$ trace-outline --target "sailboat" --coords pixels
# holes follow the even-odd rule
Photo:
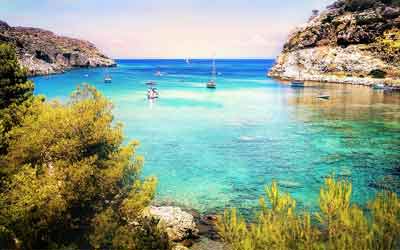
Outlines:
[[[301,62],[300,64],[299,59],[300,57],[298,52],[296,53],[297,59],[298,75],[298,80],[294,79],[290,84],[291,87],[296,88],[303,88],[304,86],[304,81],[301,80],[302,76],[301,78],[301,68],[300,70]]]
[[[299,69],[299,77],[298,75],[299,80],[298,80],[295,80],[290,83],[290,86],[294,88],[303,88],[304,86],[304,81],[302,81],[300,80],[301,78],[301,73]]]
[[[160,67],[159,66],[157,70],[154,74],[154,76],[160,77],[164,75],[164,73],[162,72]]]
[[[185,59],[186,64],[190,64],[190,59],[188,58]]]
[[[207,88],[210,88],[215,89],[216,87],[216,68],[215,59],[213,59],[212,70],[212,75],[211,79],[207,82]]]
[[[104,83],[111,83],[112,82],[112,78],[110,74],[106,74],[104,78]]]

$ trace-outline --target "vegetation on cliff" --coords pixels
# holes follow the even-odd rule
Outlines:
[[[380,3],[394,5],[400,5],[400,1],[398,0],[343,0],[345,1],[340,1],[336,4],[341,5],[343,5],[347,11],[359,11],[367,9],[375,6]]]
[[[121,125],[113,121],[112,104],[95,89],[86,85],[79,88],[73,94],[68,103],[48,102],[42,98],[32,96],[33,83],[27,79],[16,60],[15,51],[11,46],[2,44],[0,48],[1,62],[0,66],[1,102],[0,116],[1,142],[0,166],[1,170],[0,195],[0,249],[54,249],[66,247],[72,248],[119,249],[169,249],[169,243],[166,234],[160,231],[155,220],[142,218],[142,212],[150,203],[154,195],[156,180],[152,178],[142,179],[140,173],[144,160],[135,154],[138,142],[122,145],[123,138]]]
[[[368,208],[364,209],[351,202],[352,185],[348,181],[331,178],[327,178],[324,185],[320,191],[319,204],[320,210],[315,213],[305,211],[299,214],[296,210],[296,202],[288,193],[281,193],[276,182],[266,189],[267,203],[264,198],[260,199],[260,211],[249,225],[242,217],[238,215],[235,209],[225,211],[224,215],[219,217],[217,227],[223,240],[234,250],[291,249],[333,249],[354,249],[361,250],[377,249],[394,250],[400,248],[400,201],[395,193],[387,192],[379,193],[373,201],[369,203]]]

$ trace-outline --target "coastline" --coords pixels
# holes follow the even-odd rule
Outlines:
[[[187,246],[191,245],[189,249],[198,250],[221,250],[225,248],[223,248],[223,244],[222,242],[218,240],[214,240],[212,235],[215,231],[212,226],[213,220],[213,216],[215,215],[211,214],[207,215],[208,211],[204,212],[206,213],[199,213],[195,210],[190,208],[190,206],[185,206],[175,201],[174,201],[172,197],[170,203],[165,203],[161,202],[157,204],[157,201],[154,201],[153,205],[157,206],[158,205],[162,206],[166,205],[178,207],[184,212],[188,212],[188,213],[192,214],[194,222],[196,223],[196,226],[199,230],[199,236],[196,238],[188,238],[180,242],[175,242],[173,243],[178,245],[177,246],[174,250],[188,250]],[[133,89],[131,89],[132,83],[132,81],[126,81],[126,76],[130,76],[133,68],[137,70],[132,72],[140,72],[141,72],[142,69],[140,67],[136,67],[137,65],[132,66],[131,68],[127,67],[121,63],[121,67],[120,67],[114,71],[112,72],[116,74],[114,79],[116,84],[109,85],[105,85],[108,86],[105,88],[110,89],[111,89],[114,85],[116,89],[124,91],[124,92],[128,90],[129,91],[131,90],[136,91],[142,93],[144,88],[144,84],[138,85],[133,85],[136,87]],[[238,115],[245,112],[242,111],[252,111],[247,113],[249,113],[256,114],[254,113],[258,112],[251,107],[258,106],[256,107],[261,106],[263,105],[253,105],[254,103],[250,102],[252,103],[247,104],[242,102],[242,107],[247,107],[247,108],[243,110],[239,110],[236,105],[232,105],[232,110],[236,110],[233,114],[236,116],[240,116]],[[263,86],[266,81],[264,64],[256,68],[257,70],[257,75],[260,79],[262,78],[263,85],[258,85],[256,91],[254,92],[256,95],[255,95],[251,97],[257,99],[257,95],[256,94],[260,92],[258,88],[259,86]],[[153,75],[153,68],[156,68],[156,66],[152,66],[154,67],[146,67],[146,71],[143,73],[142,78],[135,78],[135,82],[144,82],[148,77]],[[240,146],[240,150],[243,150],[243,148],[250,148],[251,150],[251,145],[255,145],[259,142],[257,137],[252,137],[257,139],[248,141],[243,141],[238,140],[238,145],[240,144],[243,146]],[[326,162],[326,157],[321,158],[320,160],[320,164],[332,164],[332,162],[336,162],[340,162],[341,158],[346,156],[331,155],[326,156],[328,157],[332,157],[336,159],[331,160],[331,162]],[[247,197],[242,195],[248,193],[252,192],[250,188],[252,183],[248,182],[246,182],[246,188],[241,189],[245,191],[243,191],[241,196],[237,196],[233,198],[240,199],[247,199],[245,198]],[[251,119],[253,117],[245,117],[243,118],[248,118],[243,122],[246,122],[246,124],[241,124],[240,127],[245,128],[249,128],[253,126],[252,124],[255,124],[254,121],[259,121],[257,118],[257,120]],[[272,108],[276,107],[276,103],[282,103],[286,104],[286,102],[281,102],[277,101],[279,102],[275,102],[270,106],[262,106],[264,107],[260,108],[261,112],[262,115],[265,109],[273,111],[274,109]],[[142,106],[144,111],[147,115],[150,106],[147,105],[147,101],[142,98],[140,98],[138,103],[146,103]],[[182,86],[178,85],[177,86],[173,86],[173,88],[179,88],[180,94],[175,96],[179,97],[186,94],[186,89],[182,88]],[[244,84],[240,86],[237,82],[239,92],[243,93],[243,87],[249,87],[248,80],[247,80],[240,84]],[[141,112],[137,113],[138,110],[133,110],[132,114],[136,114],[128,117],[133,117],[131,121],[137,121],[138,117],[140,118],[140,113]],[[241,71],[236,68],[235,68],[228,63],[226,67],[230,69],[233,68],[233,70],[227,72],[249,72],[249,70],[248,69],[243,71]],[[167,165],[169,165],[171,169],[167,171],[165,175],[163,176],[168,176],[169,179],[170,177],[174,175],[168,175],[169,172],[172,172],[176,169],[173,169],[174,164],[171,163]],[[279,97],[279,92],[272,92],[275,90],[272,88],[268,91],[271,91],[269,97]],[[324,143],[320,143],[325,141],[327,145],[329,141],[311,139],[315,142],[319,144],[316,145],[323,147]],[[281,133],[285,135],[284,139],[285,141],[290,141],[290,138],[288,139],[286,135],[289,134],[295,134],[297,130],[293,130],[293,132],[291,133]],[[209,178],[210,176],[205,175],[200,179],[202,184],[206,184],[205,180]],[[239,186],[240,182],[235,182],[237,183],[233,183],[236,185],[236,189],[234,191],[239,193],[241,191]],[[130,105],[129,109],[130,108],[139,106],[135,101],[135,105],[132,105],[131,104],[133,103],[128,103],[124,102],[125,103],[120,105]],[[164,91],[168,91],[169,86],[167,84],[163,85],[161,90]],[[278,87],[279,91],[285,91],[294,92],[288,88],[279,88],[279,85]],[[220,95],[228,92],[225,92],[224,88],[219,88],[218,90]],[[130,92],[129,98],[132,100],[135,100],[136,97]],[[153,117],[157,117],[157,111],[154,110],[151,112]],[[101,76],[97,75],[96,77],[97,81],[102,82]],[[251,79],[251,75],[246,75],[242,76],[246,79]],[[292,180],[292,178],[288,178],[288,176],[280,176],[280,178]],[[228,111],[225,113],[229,114],[229,105],[227,105],[224,110]],[[227,79],[230,79],[231,75],[230,77],[227,73],[226,75],[224,74],[221,78],[227,77]],[[164,121],[165,123],[165,119],[161,119],[157,124],[163,124]],[[340,139],[344,137],[335,137],[334,141],[333,142],[337,142],[338,140],[337,139],[342,140]],[[45,81],[47,85],[51,86],[52,84],[51,80],[49,81]],[[310,93],[314,92],[312,88],[307,89],[309,90],[305,89],[304,91],[311,91],[308,93]],[[239,133],[242,135],[248,136],[252,136],[252,134],[251,133],[247,134]],[[127,119],[126,123],[128,126],[134,122],[130,122]],[[94,77],[94,74],[89,74],[90,76],[86,79],[93,79],[90,77]],[[185,119],[181,119],[187,123],[188,119],[186,119],[188,117],[181,117]],[[171,141],[166,141],[168,146],[169,148],[171,144]],[[358,96],[362,96],[362,92],[357,92],[357,97]],[[266,170],[263,175],[267,176],[269,170]],[[317,175],[314,177],[318,178],[323,175],[322,173]],[[175,175],[180,178],[185,176],[179,174]],[[265,140],[265,143],[269,143],[270,145],[271,140]],[[200,93],[202,92],[197,92],[199,97],[204,95]],[[303,140],[298,140],[298,136],[292,138],[297,140],[298,141],[302,141]],[[234,145],[232,139],[227,141],[233,143],[228,145]],[[159,63],[154,61],[153,65],[158,65]],[[162,130],[162,127],[158,127],[155,129],[159,130]],[[180,218],[175,216],[174,217],[174,222],[175,221],[179,221],[181,220],[176,220],[175,218]],[[184,166],[186,166],[183,164],[177,164],[175,163],[175,165]],[[163,102],[159,102],[160,107],[162,107]],[[307,157],[307,154],[302,154],[302,157]],[[223,87],[224,83],[221,79],[221,83],[222,87]],[[164,143],[164,142],[157,140],[157,143]],[[284,164],[287,162],[282,162],[284,163],[280,166],[288,166]],[[311,182],[307,182],[307,186],[312,184]],[[120,96],[120,92],[117,91],[117,96]],[[218,101],[223,101],[223,99],[219,98],[218,97]],[[78,74],[80,76],[77,76],[82,78],[83,74]],[[266,98],[261,98],[258,100],[264,100],[268,98]],[[263,148],[261,148],[261,153],[264,153]],[[188,172],[193,171],[190,169],[184,172]],[[201,172],[207,172],[203,170],[205,169],[200,169]],[[224,173],[224,176],[229,176],[229,174]],[[354,129],[355,133],[357,132],[356,126]],[[330,147],[329,152],[334,151]],[[368,143],[371,143],[369,137],[368,139]],[[191,161],[185,161],[188,162],[192,166]],[[189,188],[186,186],[182,186],[182,188]],[[178,123],[178,122],[175,124],[183,124],[183,122]],[[193,72],[193,76],[196,76],[195,72]],[[194,87],[192,91],[197,91]],[[263,129],[263,131],[267,131],[269,129]],[[135,137],[137,132],[137,130],[133,130],[135,131]],[[285,151],[285,153],[290,154],[290,152]],[[184,182],[184,177],[180,181]],[[298,96],[307,96],[301,94]],[[235,98],[235,96],[229,95],[233,98]],[[223,70],[224,69],[222,65],[220,66]],[[254,167],[257,168],[257,166],[255,163]],[[101,74],[102,70],[99,70],[100,74]],[[67,74],[65,78],[68,78],[68,74]],[[64,82],[70,82],[70,80],[68,80]],[[369,91],[366,87],[365,91]],[[223,129],[225,130],[226,128],[224,125]],[[349,137],[345,137],[347,141]],[[341,152],[336,150],[335,148],[335,152]],[[341,88],[341,86],[340,85],[336,86]],[[267,97],[264,95],[260,96],[263,97]],[[314,100],[313,96],[310,99]],[[101,86],[106,86],[103,84],[101,84]],[[364,89],[363,87],[360,87],[360,89]],[[211,97],[204,97],[208,99]],[[288,121],[286,120],[281,120],[286,122]],[[262,122],[265,124],[265,121],[260,121]],[[289,157],[292,159],[296,159],[297,158],[293,158]],[[79,68],[75,69],[79,71]],[[123,74],[117,74],[119,73],[125,73]],[[125,85],[121,83],[126,83],[126,85]],[[344,102],[340,102],[344,104],[346,103]],[[327,136],[327,133],[323,134]],[[151,138],[155,138],[153,136],[153,134]],[[185,140],[179,140],[181,142]],[[283,148],[287,148],[287,146],[285,147],[281,147]],[[254,156],[253,154],[248,154],[253,156]],[[315,158],[313,155],[313,159],[315,160]],[[176,163],[176,159],[172,159],[175,161]],[[192,194],[196,194],[193,191]],[[211,212],[213,212],[212,210],[208,210]],[[181,226],[183,224],[179,222]],[[352,126],[350,128],[353,130]],[[170,131],[168,127],[168,132]],[[236,177],[235,175],[232,179]],[[264,101],[262,104],[264,104],[265,105]],[[275,138],[273,137],[268,137],[271,138]],[[298,145],[295,147],[298,148]],[[179,160],[179,157],[176,158]],[[39,80],[43,80],[45,79],[41,79]],[[58,88],[57,86],[54,88]],[[209,129],[206,131],[210,131]],[[345,148],[347,144],[345,144]],[[257,157],[257,155],[255,155],[255,157]],[[356,156],[354,157],[358,157],[360,156]],[[278,158],[274,158],[274,160],[276,159]],[[299,184],[300,186],[303,184]],[[302,190],[304,190],[303,188],[302,186]],[[194,112],[190,112],[193,113],[194,115]],[[216,115],[214,118],[217,117]],[[225,120],[228,121],[229,123],[229,120]],[[307,133],[307,130],[303,130],[306,131]],[[378,142],[381,143],[382,141]],[[162,165],[161,167],[165,166]],[[267,180],[266,178],[265,183]],[[202,201],[205,200],[204,198]],[[170,82],[170,80],[167,81]],[[257,135],[259,135],[258,132]],[[52,88],[54,87],[53,85]],[[300,149],[302,148],[301,146]],[[168,161],[168,156],[167,159]],[[280,163],[276,164],[277,165]],[[160,176],[162,175],[161,173]],[[336,163],[335,164],[336,167]]]
[[[158,203],[154,202],[143,215],[148,216],[158,219],[163,226],[164,226],[169,238],[174,244],[173,250],[184,250],[188,249],[201,250],[224,250],[224,245],[218,233],[215,225],[218,213],[213,213],[209,214],[200,212],[193,208],[180,205],[177,203]]]
[[[10,26],[5,22],[0,20],[0,43],[10,44],[14,47],[20,65],[26,69],[27,76],[33,76],[48,75],[58,73],[63,73],[68,70],[75,68],[85,68],[108,67],[116,66],[116,62],[104,54],[92,43],[88,41],[59,35],[45,29],[28,27]]]
[[[74,66],[48,72],[40,71],[30,72],[28,71],[30,70],[25,67],[27,69],[27,73],[28,77],[34,77],[47,76],[64,74],[71,71],[75,70],[84,69],[88,69],[107,68],[114,68],[118,67],[118,63],[115,62],[115,60],[113,61],[116,63],[108,65],[90,66]]]
[[[311,75],[304,75],[300,78],[301,77],[294,77],[281,75],[270,71],[266,74],[272,78],[279,81],[303,81],[317,83],[343,84],[356,85],[360,85],[364,86],[371,87],[376,84],[385,84],[386,86],[393,87],[397,90],[400,90],[400,80],[396,79],[388,78],[381,78],[383,79],[375,78],[366,78],[356,77],[352,76],[340,77],[333,75],[323,75],[319,74]]]

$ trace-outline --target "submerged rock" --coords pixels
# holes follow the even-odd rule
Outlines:
[[[344,1],[339,0],[318,15],[310,19],[308,23],[299,28],[290,35],[281,54],[278,58],[276,64],[269,72],[269,76],[287,80],[299,80],[325,82],[352,83],[353,84],[370,85],[378,83],[400,84],[400,56],[390,55],[380,47],[379,40],[383,38],[386,32],[400,29],[398,18],[400,14],[400,6],[396,5],[385,4],[379,1],[362,9],[351,10]],[[374,70],[380,70],[387,73],[386,79],[374,79],[371,74]]]
[[[90,42],[57,35],[49,31],[37,28],[19,27],[12,27],[0,20],[0,41],[14,45],[16,49],[18,58],[22,66],[28,69],[28,74],[32,76],[37,75],[44,75],[48,74],[61,73],[67,70],[77,67],[110,67],[116,65],[114,61],[103,54]]]
[[[198,238],[198,230],[195,223],[194,217],[190,214],[184,211],[178,207],[167,206],[163,207],[156,207],[152,206],[149,210],[149,214],[154,217],[160,220],[160,224],[164,227],[168,235],[169,239],[176,242],[183,241],[186,239]]]

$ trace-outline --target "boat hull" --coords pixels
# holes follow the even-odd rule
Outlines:
[[[375,84],[374,86],[373,84],[373,89],[378,90],[382,90],[386,88],[384,84]]]
[[[296,88],[303,88],[304,86],[304,82],[291,82],[290,85],[291,87]]]

